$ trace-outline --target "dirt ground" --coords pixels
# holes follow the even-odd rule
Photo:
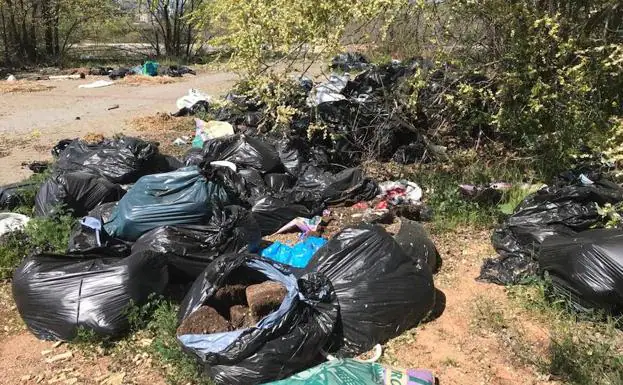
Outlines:
[[[82,80],[40,81],[55,88],[46,91],[14,93],[0,93],[0,185],[21,180],[30,175],[30,171],[20,165],[24,162],[49,159],[51,146],[61,139],[78,137],[94,131],[108,136],[116,133],[137,134],[128,124],[129,120],[136,117],[153,115],[158,112],[176,112],[175,100],[187,93],[189,88],[197,88],[211,95],[221,95],[231,87],[236,78],[234,74],[223,72],[206,72],[196,76],[188,75],[175,83],[134,86],[125,84],[116,84],[108,87],[92,89],[82,89],[77,86],[106,78],[90,76]],[[109,108],[116,105],[120,107],[109,111]]]
[[[529,340],[529,348],[536,353],[548,347],[548,328],[511,304],[502,287],[475,281],[483,259],[494,253],[489,240],[489,231],[460,229],[434,238],[444,262],[434,283],[441,293],[437,299],[446,306],[437,318],[391,341],[385,346],[382,362],[401,367],[430,368],[438,377],[441,385],[542,385],[559,383],[539,375],[535,368],[518,358],[505,330],[501,332],[490,325],[488,309],[503,309]],[[119,132],[135,134],[126,123],[132,118],[174,111],[176,99],[193,87],[215,95],[224,93],[234,81],[234,75],[227,73],[205,73],[176,83],[135,87],[117,85],[99,89],[79,89],[77,85],[93,81],[92,76],[86,80],[55,82],[53,90],[24,94],[0,94],[0,148],[4,143],[4,150],[0,152],[0,183],[19,181],[31,173],[20,166],[22,162],[49,159],[49,148],[61,138],[82,136],[92,131],[108,135]],[[52,342],[39,341],[25,329],[19,318],[10,293],[10,283],[0,283],[0,384],[87,384],[110,385],[136,384],[155,385],[165,384],[164,378],[152,364],[150,357],[144,353],[121,357],[86,352],[66,344],[57,345]],[[108,111],[109,107],[117,104],[120,108]]]
[[[433,237],[443,259],[442,267],[435,277],[435,285],[443,295],[437,295],[441,303],[445,300],[445,308],[439,317],[385,344],[382,362],[398,367],[427,368],[433,370],[442,385],[547,385],[562,384],[539,375],[535,368],[520,359],[513,343],[509,344],[508,338],[516,337],[501,330],[492,329],[487,311],[493,306],[502,310],[523,333],[525,354],[539,353],[547,348],[549,333],[547,327],[509,301],[502,287],[476,281],[483,257],[493,254],[489,239],[489,231],[460,230]],[[0,294],[0,324],[5,325],[0,335],[0,384],[144,384],[157,385],[165,383],[157,369],[151,366],[151,358],[137,353],[135,357],[128,357],[120,367],[118,358],[98,355],[86,356],[82,350],[72,349],[66,344],[55,348],[53,342],[40,342],[23,328],[10,297],[10,285],[2,284]],[[71,350],[74,356],[50,363],[50,359]]]

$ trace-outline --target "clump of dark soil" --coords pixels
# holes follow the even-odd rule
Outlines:
[[[261,284],[251,285],[246,288],[246,294],[247,302],[252,313],[258,320],[276,310],[280,306],[286,296],[287,290],[282,284],[272,281],[267,281]]]
[[[264,317],[279,308],[285,297],[287,292],[286,288],[280,283],[272,281],[268,281],[258,284],[242,284],[238,283],[228,284],[220,288],[208,302],[209,306],[202,306],[183,321],[177,331],[177,335],[192,334],[210,334],[251,327],[256,324]]]
[[[218,311],[211,307],[207,306],[202,306],[185,319],[181,323],[177,330],[177,335],[194,334],[211,334],[229,331],[231,329],[230,324],[224,317],[220,315]]]
[[[255,318],[248,307],[243,305],[235,305],[230,308],[230,322],[233,328],[237,329],[250,327],[257,323],[259,320]]]

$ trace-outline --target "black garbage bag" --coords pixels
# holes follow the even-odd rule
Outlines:
[[[393,239],[400,245],[405,253],[414,260],[418,267],[428,267],[432,273],[436,273],[441,265],[441,257],[435,245],[424,228],[420,223],[403,218],[400,218],[400,227],[398,232]]]
[[[273,234],[283,226],[296,217],[312,218],[317,212],[311,211],[303,205],[291,203],[283,199],[268,196],[261,199],[255,203],[251,210],[254,217],[260,228],[262,236]]]
[[[413,261],[384,229],[374,225],[363,224],[356,227],[344,229],[319,249],[305,269],[303,273],[323,273],[329,280],[336,293],[340,310],[340,318],[332,339],[333,345],[330,350],[338,355],[350,357],[358,355],[371,349],[374,345],[383,343],[410,328],[414,327],[426,317],[434,305],[435,293],[431,271],[427,266],[418,266]]]
[[[281,192],[287,190],[291,188],[294,182],[293,178],[289,174],[281,173],[272,173],[264,176],[264,180],[269,190],[276,192]]]
[[[204,162],[208,163],[214,161],[229,161],[241,168],[251,168],[264,173],[269,173],[273,171],[278,170],[281,166],[280,158],[275,148],[270,144],[258,138],[244,135],[235,135],[227,137],[209,140],[204,143],[203,152]]]
[[[21,182],[0,186],[0,210],[12,210],[17,207],[22,206],[32,206],[32,198],[38,186],[36,182]]]
[[[252,169],[243,169],[238,172],[238,174],[244,181],[250,197],[252,201],[258,200],[263,197],[267,194],[267,187],[263,177],[260,172]]]
[[[132,247],[133,253],[149,250],[159,254],[166,258],[169,268],[170,277],[172,281],[184,283],[192,281],[198,277],[208,265],[218,257],[225,254],[243,252],[257,252],[261,239],[260,229],[250,212],[239,206],[228,206],[221,210],[216,210],[209,222],[204,225],[183,225],[159,227],[146,233],[140,237]]]
[[[548,238],[542,243],[538,257],[540,269],[549,273],[554,287],[562,292],[576,310],[585,311],[604,310],[612,314],[618,314],[623,313],[623,231],[619,229],[586,230],[574,236],[553,236]]]
[[[125,191],[120,185],[113,183],[106,179],[97,175],[81,172],[72,172],[70,173],[58,173],[52,176],[45,182],[41,186],[35,198],[35,214],[39,216],[48,216],[54,213],[60,207],[66,208],[71,210],[73,215],[79,217],[85,215],[101,203],[118,201],[124,196]]]
[[[145,176],[141,178],[119,202],[112,214],[110,220],[105,223],[104,228],[111,236],[130,241],[135,241],[143,234],[155,228],[168,225],[199,224],[207,222],[213,214],[214,208],[229,204],[232,199],[227,190],[219,180],[212,178],[208,181],[202,172],[196,166],[190,166],[172,172]]]
[[[338,307],[333,289],[327,279],[320,273],[311,273],[298,279],[283,265],[252,255],[228,255],[215,260],[196,280],[183,302],[179,312],[179,321],[183,320],[203,305],[212,306],[223,312],[213,299],[217,290],[227,284],[241,283],[247,285],[270,280],[281,283],[287,290],[286,297],[279,308],[262,319],[254,326],[225,333],[181,335],[177,336],[184,350],[197,357],[204,366],[204,372],[218,385],[253,385],[283,378],[312,366],[323,360],[321,349],[328,342],[338,315]]]
[[[369,62],[363,54],[355,52],[345,52],[337,55],[333,58],[331,63],[330,68],[336,70],[336,69],[344,71],[359,71],[367,68],[370,64]]]
[[[183,164],[186,166],[200,166],[204,161],[202,149],[198,148],[190,148],[185,154],[183,160]]]
[[[54,158],[58,158],[63,151],[64,151],[67,146],[77,139],[62,139],[52,148],[51,153],[52,154]]]
[[[68,244],[67,253],[75,255],[94,254],[121,258],[126,257],[130,254],[131,243],[111,237],[103,228],[103,223],[101,217],[91,216],[87,216],[78,221],[72,230]]]
[[[160,256],[149,253],[133,254],[125,259],[103,257],[99,255],[84,255],[80,257],[49,254],[36,255],[25,259],[14,272],[12,285],[13,295],[19,313],[30,331],[40,339],[53,340],[70,340],[76,337],[79,327],[94,331],[98,336],[118,336],[129,328],[127,313],[131,305],[141,306],[147,301],[150,295],[162,293],[168,281],[166,264]]]
[[[308,165],[301,174],[296,184],[293,189],[293,201],[312,207],[318,207],[318,203],[335,206],[340,205],[351,205],[361,201],[368,201],[374,199],[379,193],[378,185],[373,180],[364,177],[363,171],[358,168],[352,168],[346,169],[336,174],[323,171],[317,167]]]
[[[101,219],[102,222],[105,223],[109,221],[116,206],[118,202],[107,202],[109,203],[104,203],[98,206],[89,212],[88,216],[89,216]]]
[[[157,144],[130,137],[123,137],[118,139],[107,139],[97,144],[91,144],[78,140],[71,142],[61,153],[55,169],[64,172],[84,172],[101,176],[115,183],[123,184],[132,183],[149,171],[154,172],[150,169],[152,161],[158,152]]]
[[[132,74],[132,70],[124,67],[120,67],[120,68],[110,71],[108,75],[111,80],[115,80],[123,78],[128,75]]]
[[[201,113],[205,113],[210,110],[210,106],[208,101],[204,100],[199,100],[190,107],[184,107],[174,113],[171,113],[171,116],[177,117],[192,116]]]
[[[578,184],[559,188],[545,188],[526,198],[516,209],[513,215],[506,220],[492,235],[492,244],[500,256],[496,259],[488,259],[484,261],[479,279],[499,284],[517,284],[528,278],[537,274],[538,264],[535,256],[542,242],[547,238],[554,235],[569,235],[593,228],[603,227],[604,219],[598,212],[598,207],[609,203],[613,204],[623,200],[623,188],[606,180],[587,185]]]
[[[304,139],[295,137],[287,140],[275,140],[274,143],[280,159],[286,171],[293,176],[298,176],[308,161],[309,157],[308,153],[309,151],[308,146]]]

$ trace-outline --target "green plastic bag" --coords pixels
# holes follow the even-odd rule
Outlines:
[[[159,63],[154,61],[146,61],[143,66],[143,75],[155,76],[159,75],[158,74]]]
[[[266,385],[435,385],[434,377],[430,371],[425,370],[403,369],[396,369],[376,363],[367,363],[358,361],[351,359],[336,359],[324,363],[299,373],[283,380],[272,382]]]

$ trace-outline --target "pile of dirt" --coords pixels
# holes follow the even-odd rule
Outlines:
[[[230,330],[230,325],[228,321],[218,313],[218,311],[211,307],[207,306],[202,306],[194,312],[182,322],[177,331],[177,335],[194,334],[210,334],[224,332]]]
[[[287,291],[282,284],[272,281],[267,281],[262,283],[249,285],[239,284],[229,284],[220,288],[209,302],[209,306],[202,306],[185,319],[177,329],[177,335],[192,334],[208,334],[224,332],[253,326],[263,318],[278,308],[285,298]]]

